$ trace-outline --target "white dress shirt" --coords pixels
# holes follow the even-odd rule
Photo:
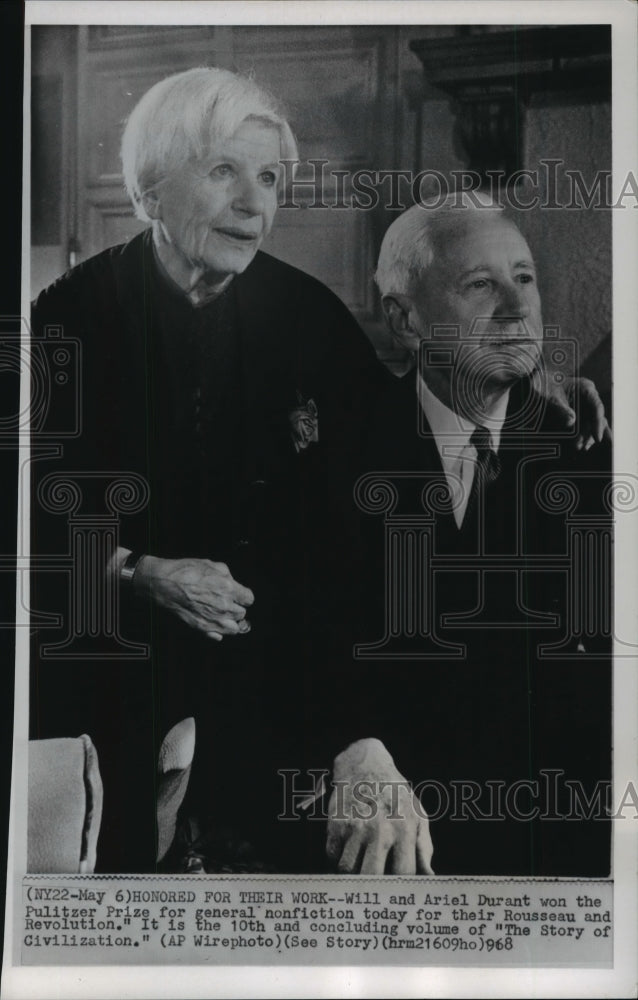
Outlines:
[[[450,492],[455,520],[458,527],[462,525],[473,482],[477,452],[469,440],[478,425],[456,413],[439,400],[429,388],[418,371],[417,373],[417,393],[420,405],[435,439]],[[498,452],[509,399],[509,389],[496,402],[480,424],[490,432],[492,450]]]

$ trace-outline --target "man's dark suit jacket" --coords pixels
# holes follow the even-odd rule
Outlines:
[[[431,824],[436,874],[605,875],[609,872],[608,824],[599,819],[522,819],[538,805],[538,814],[565,815],[571,807],[567,781],[580,782],[588,797],[610,777],[610,681],[609,636],[568,614],[575,585],[568,576],[571,530],[590,523],[598,539],[610,530],[604,500],[609,474],[609,455],[603,447],[581,454],[535,402],[525,382],[512,388],[499,454],[503,471],[486,492],[484,553],[479,562],[467,562],[477,543],[456,526],[451,510],[440,504],[431,521],[430,551],[436,574],[413,574],[414,608],[433,592],[436,640],[463,645],[463,657],[437,658],[436,644],[398,634],[381,647],[388,604],[410,599],[391,584],[383,534],[424,512],[422,493],[425,482],[446,486],[437,444],[418,406],[414,370],[381,393],[370,425],[369,446],[361,467],[363,475],[394,484],[399,498],[393,510],[380,513],[362,512],[360,527],[367,585],[358,637],[359,657],[350,668],[351,700],[358,699],[359,736],[382,738],[399,768],[414,784],[429,782],[422,799],[435,819]],[[594,568],[594,598],[599,608],[608,598],[600,561]],[[539,655],[539,645],[563,641],[561,650]],[[523,785],[516,794],[515,782],[538,781],[538,788]],[[445,620],[449,614],[465,615],[465,622]],[[580,562],[574,575],[584,578],[587,571]],[[555,805],[546,788],[559,788]],[[486,782],[503,782],[501,792]]]
[[[339,628],[343,522],[334,517],[334,501],[352,472],[352,459],[370,402],[386,375],[367,339],[342,303],[317,280],[261,252],[231,283],[240,361],[228,414],[219,434],[233,436],[232,468],[220,472],[222,487],[211,517],[189,518],[189,498],[174,476],[179,464],[169,445],[175,415],[170,366],[158,329],[157,271],[149,230],[126,245],[112,248],[73,269],[38,297],[32,314],[34,340],[45,338],[47,326],[61,326],[65,338],[77,338],[81,351],[82,432],[78,438],[64,441],[61,456],[34,461],[34,557],[68,551],[68,518],[42,509],[37,490],[49,474],[62,473],[81,482],[84,514],[104,514],[105,481],[123,471],[139,474],[150,487],[150,501],[141,511],[120,518],[120,544],[138,552],[168,557],[194,556],[226,562],[235,579],[254,590],[256,601],[250,612],[252,633],[216,644],[142,602],[122,607],[121,633],[132,641],[150,641],[150,660],[48,661],[39,654],[43,643],[61,640],[60,631],[39,629],[35,637],[32,673],[32,737],[71,736],[87,731],[97,745],[106,790],[104,826],[98,861],[101,870],[149,870],[148,831],[154,819],[153,787],[158,743],[171,724],[188,715],[196,716],[200,787],[211,813],[250,827],[258,842],[261,826],[275,828],[282,801],[277,768],[328,766],[341,747],[332,745],[320,704],[329,699],[321,673],[321,643]],[[36,610],[58,611],[69,624],[69,594],[63,573],[35,574],[32,603]],[[293,412],[312,401],[318,416],[318,440],[296,452],[293,441]],[[56,398],[53,393],[49,423],[54,426]],[[33,442],[37,451],[39,423],[36,419]],[[218,455],[208,456],[215,474]],[[177,496],[178,504],[159,502]]]

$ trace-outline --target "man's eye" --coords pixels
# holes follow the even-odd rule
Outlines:
[[[233,167],[229,164],[222,163],[215,166],[210,172],[210,176],[219,178],[223,179],[232,176],[233,172]]]
[[[531,273],[522,273],[517,276],[518,282],[524,284],[533,283],[535,279]]]
[[[274,171],[268,170],[261,173],[260,178],[265,185],[271,187],[277,184],[277,175]]]
[[[488,287],[489,283],[487,279],[475,279],[469,284],[469,288],[478,290],[482,290]]]

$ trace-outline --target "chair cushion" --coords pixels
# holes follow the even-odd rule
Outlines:
[[[102,812],[103,791],[96,750],[89,737],[84,735],[77,738],[65,738],[29,741],[28,823],[27,870],[34,873],[91,873],[95,869],[97,845]]]
[[[161,862],[170,847],[175,835],[178,812],[187,789],[195,748],[195,720],[190,716],[173,727],[165,737],[160,749],[158,763],[159,786],[157,804],[158,845],[157,860]]]

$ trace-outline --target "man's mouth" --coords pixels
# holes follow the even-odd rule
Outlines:
[[[516,347],[529,346],[537,344],[537,341],[531,338],[509,337],[511,338],[493,337],[495,338],[490,337],[485,340],[486,345],[497,348],[508,347]]]

